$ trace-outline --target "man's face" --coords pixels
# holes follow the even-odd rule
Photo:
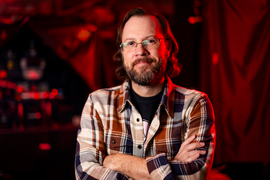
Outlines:
[[[133,50],[129,50],[123,49],[122,54],[124,61],[124,67],[131,80],[136,83],[143,86],[152,85],[160,81],[164,78],[169,52],[166,46],[165,38],[161,40],[151,47],[149,46],[144,47],[142,44],[138,44]],[[132,16],[127,22],[124,27],[122,37],[122,43],[131,42],[141,43],[142,41],[153,38],[164,38],[161,27],[156,18],[152,16]]]

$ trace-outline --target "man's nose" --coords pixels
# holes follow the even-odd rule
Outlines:
[[[144,56],[149,54],[149,53],[145,47],[144,47],[142,43],[137,43],[137,47],[136,45],[135,49],[136,47],[135,51],[136,55],[139,55]]]

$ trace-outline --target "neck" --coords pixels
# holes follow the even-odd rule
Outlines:
[[[144,86],[137,84],[136,83],[132,81],[132,87],[135,92],[139,95],[143,97],[151,97],[156,95],[163,90],[164,86],[165,79],[163,78],[161,81],[156,83],[152,85]]]

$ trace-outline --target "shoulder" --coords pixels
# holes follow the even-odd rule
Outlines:
[[[167,84],[165,86],[166,92],[164,93],[170,94],[172,93],[174,97],[174,93],[177,99],[177,95],[178,96],[182,98],[186,98],[203,97],[207,97],[207,95],[203,92],[193,89],[190,89],[174,84],[170,78],[168,76],[167,79]]]
[[[109,97],[111,98],[115,98],[119,96],[121,87],[123,85],[118,85],[120,86],[117,86],[109,88],[105,88],[94,91],[93,92],[89,94],[89,98],[87,98],[93,102],[101,101],[105,100],[107,101]]]
[[[205,93],[194,89],[190,89],[176,85],[175,86],[175,90],[176,92],[181,94],[185,96],[207,96],[207,94],[205,94]]]
[[[201,103],[204,102],[209,102],[209,99],[207,94],[203,92],[194,89],[190,89],[183,87],[175,85],[175,99],[177,99],[181,101],[184,101],[185,103],[192,102],[194,103],[200,101]]]

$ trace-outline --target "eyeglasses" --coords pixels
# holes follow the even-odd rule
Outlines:
[[[166,38],[158,38],[152,37],[144,40],[140,43],[138,43],[134,41],[129,41],[121,44],[120,47],[122,51],[135,51],[136,48],[138,44],[142,44],[143,47],[147,49],[147,48],[151,47],[155,47],[154,46],[159,44],[160,40],[164,39],[167,40]]]

